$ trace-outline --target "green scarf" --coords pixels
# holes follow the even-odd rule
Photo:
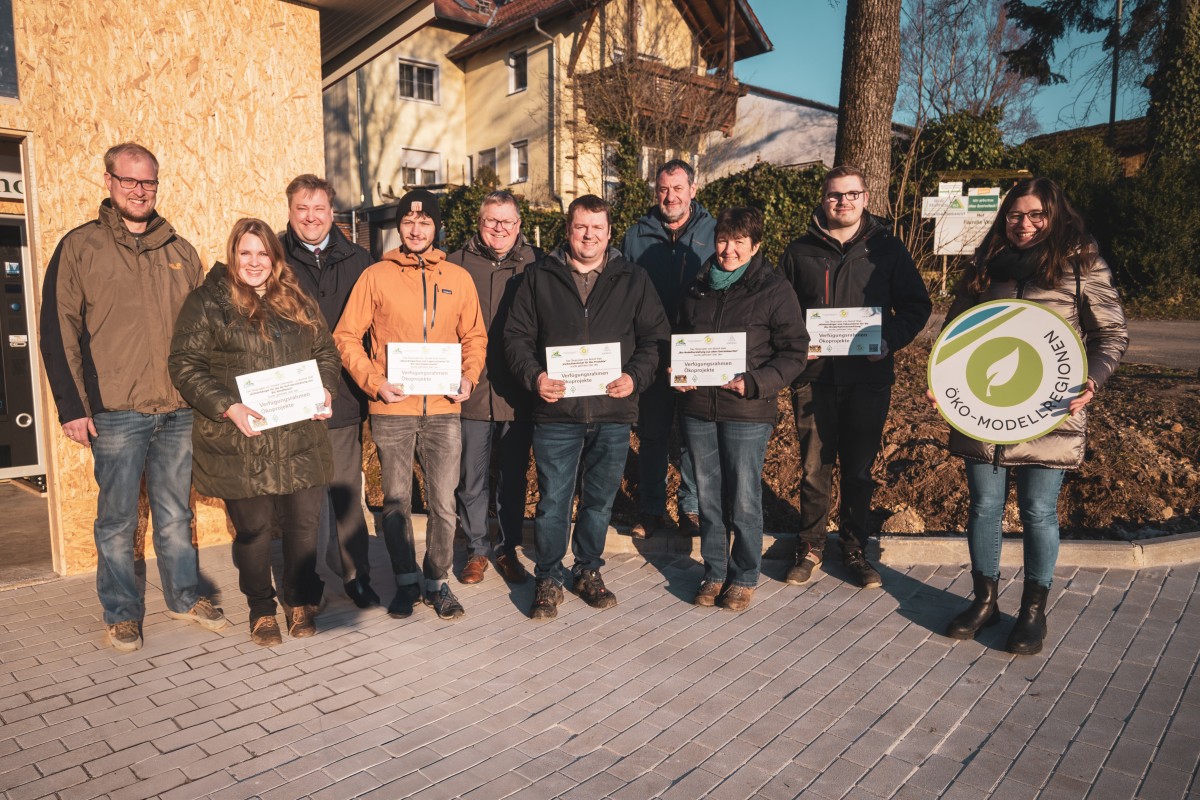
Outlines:
[[[725,271],[715,262],[710,265],[709,276],[708,283],[713,290],[720,291],[727,289],[739,280],[746,271],[750,263],[749,261],[732,271]]]

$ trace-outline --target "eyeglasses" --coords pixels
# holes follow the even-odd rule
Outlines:
[[[1030,222],[1036,225],[1044,222],[1048,216],[1043,210],[1035,210],[1028,212],[1010,211],[1005,216],[1006,221],[1010,224],[1020,224],[1024,218],[1028,218]]]
[[[157,179],[141,180],[129,177],[125,177],[110,173],[110,177],[116,179],[122,188],[128,190],[132,190],[140,186],[144,191],[152,193],[156,192],[159,186],[159,182]]]
[[[857,202],[861,196],[865,194],[865,190],[863,191],[833,192],[827,193],[824,198],[826,202],[839,203],[844,199],[852,203]]]
[[[512,230],[520,226],[520,220],[503,220],[491,218],[484,218],[480,220],[482,227],[489,229],[493,229]]]

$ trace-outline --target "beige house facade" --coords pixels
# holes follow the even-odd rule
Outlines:
[[[428,0],[413,14],[425,20],[368,63],[325,86],[324,105],[326,125],[326,173],[338,189],[338,210],[377,210],[414,185],[443,189],[494,171],[498,184],[538,205],[563,208],[582,193],[603,194],[613,177],[605,162],[606,131],[596,128],[600,118],[636,125],[655,116],[691,119],[698,147],[704,125],[721,126],[705,108],[727,107],[726,133],[732,124],[737,98],[743,91],[726,67],[737,60],[770,50],[770,43],[746,0],[511,0],[497,3],[468,0]]]

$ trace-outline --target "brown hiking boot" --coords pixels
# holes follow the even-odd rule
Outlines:
[[[739,586],[735,585],[728,588],[718,602],[721,607],[731,611],[738,612],[744,611],[750,604],[754,594],[755,589],[751,587]]]
[[[260,646],[271,647],[282,644],[282,638],[280,629],[275,615],[265,615],[251,621],[250,626],[250,635],[251,641]]]
[[[696,606],[710,607],[714,606],[721,591],[721,584],[716,582],[708,581],[703,581],[700,585],[693,602]]]
[[[296,638],[304,638],[314,636],[317,631],[315,621],[315,614],[312,610],[314,606],[299,606],[293,607],[282,603],[289,636]]]

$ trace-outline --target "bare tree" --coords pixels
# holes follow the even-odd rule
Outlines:
[[[901,0],[848,0],[844,42],[835,161],[839,164],[853,164],[863,169],[875,191],[871,192],[870,211],[879,214],[887,213],[893,112],[898,88],[900,68],[900,22]]]
[[[1022,40],[1021,32],[1008,20],[1004,0],[912,0],[904,7],[901,34],[901,70],[898,105],[912,115],[918,129],[928,120],[942,118],[958,111],[967,111],[979,117],[994,107],[1004,110],[1000,128],[1009,140],[1024,138],[1039,130],[1032,104],[1038,88],[1037,79],[1008,71],[1004,52],[1018,46]]]

